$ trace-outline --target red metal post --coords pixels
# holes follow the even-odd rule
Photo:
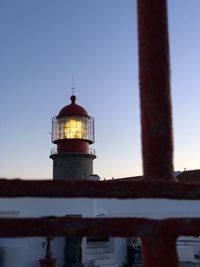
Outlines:
[[[143,266],[154,267],[167,267],[178,266],[178,259],[176,249],[176,238],[174,237],[169,236],[151,235],[153,236],[146,237],[142,239],[142,256]]]
[[[33,218],[0,218],[0,237],[17,237],[40,236],[64,236],[68,235],[91,236],[116,236],[123,237],[138,236],[142,238],[144,246],[144,256],[147,259],[152,255],[161,253],[159,262],[167,261],[166,257],[170,256],[171,258],[175,250],[170,248],[170,246],[174,247],[175,243],[176,237],[181,235],[186,236],[200,236],[200,218],[178,218],[158,220],[143,218],[115,218],[117,217],[109,218],[79,218],[72,216],[57,217],[49,216],[51,217]],[[145,266],[151,267],[146,259]],[[152,250],[152,246],[157,248],[153,254]],[[170,253],[164,253],[161,251],[169,251]],[[175,265],[170,264],[170,267]]]
[[[171,110],[170,87],[169,52],[167,17],[167,0],[138,0],[138,27],[139,49],[139,65],[140,87],[141,118],[142,128],[142,145],[143,161],[144,177],[145,181],[166,181],[171,182],[176,180],[173,174],[173,152],[172,133]],[[171,233],[164,235],[159,232],[156,234],[147,236],[142,238],[143,263],[142,264],[143,267],[176,267],[178,264],[176,249],[176,238],[172,237]]]
[[[170,81],[169,58],[168,32],[167,19],[167,5],[166,0],[138,0],[138,21],[139,55],[140,96],[141,108],[142,136],[143,161],[144,175],[145,180],[161,180],[172,181],[176,178],[173,177],[173,169],[172,156],[173,152],[172,137],[171,109],[170,94]]]

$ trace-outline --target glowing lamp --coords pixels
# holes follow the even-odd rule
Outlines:
[[[71,139],[74,138],[80,139],[84,139],[85,135],[85,126],[83,121],[82,120],[70,119],[64,123],[64,137],[67,138]]]

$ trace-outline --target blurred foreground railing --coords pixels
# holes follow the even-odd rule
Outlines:
[[[176,182],[173,173],[173,150],[172,133],[170,87],[169,54],[167,19],[167,4],[166,0],[138,0],[138,25],[140,92],[142,135],[142,147],[144,176],[142,181],[134,182],[92,182],[86,181],[82,182],[42,181],[10,181],[4,180],[0,181],[0,197],[23,197],[27,196],[36,197],[66,197],[119,198],[123,199],[130,198],[159,198],[182,199],[200,199],[200,195],[199,184],[186,184]],[[139,236],[142,240],[142,267],[178,267],[178,261],[176,247],[176,240],[179,235],[189,235],[200,236],[200,219],[196,218],[178,218],[159,220],[155,220],[143,218],[96,218],[48,217],[46,218],[24,218],[8,219],[4,218],[0,219],[0,236],[24,236],[77,235],[86,236],[91,235],[100,236],[104,235],[115,236]]]

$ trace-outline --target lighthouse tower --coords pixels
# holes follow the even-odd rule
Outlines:
[[[66,106],[61,109],[57,116],[52,119],[52,141],[57,147],[56,151],[53,150],[50,157],[53,161],[53,179],[55,180],[59,179],[66,180],[80,180],[87,179],[88,176],[93,174],[93,161],[96,157],[89,145],[94,144],[94,119],[88,115],[87,111],[81,106],[76,104],[76,96],[72,94],[71,98],[71,104]]]

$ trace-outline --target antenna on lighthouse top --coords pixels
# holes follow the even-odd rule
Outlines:
[[[71,87],[72,95],[76,94],[75,93],[74,82],[74,76],[72,76],[72,89]]]

